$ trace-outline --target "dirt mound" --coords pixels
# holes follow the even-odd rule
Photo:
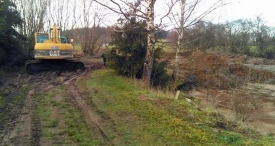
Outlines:
[[[275,76],[272,72],[261,70],[252,69],[246,66],[241,63],[245,57],[241,57],[238,55],[225,57],[224,55],[205,52],[198,50],[192,53],[188,56],[185,56],[185,62],[181,63],[181,68],[183,68],[183,76],[184,80],[189,82],[190,78],[196,79],[197,85],[204,88],[223,89],[227,89],[237,87],[245,83],[252,82],[260,82],[258,83],[271,82]]]

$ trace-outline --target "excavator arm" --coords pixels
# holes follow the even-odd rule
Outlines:
[[[50,38],[53,43],[60,43],[61,33],[60,35],[61,32],[59,28],[55,25],[54,24],[53,28],[50,29]]]

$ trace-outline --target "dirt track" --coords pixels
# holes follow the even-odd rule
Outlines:
[[[28,85],[30,88],[23,98],[24,104],[21,106],[18,105],[11,107],[13,112],[11,113],[14,118],[12,119],[6,120],[1,124],[6,125],[0,131],[0,146],[13,145],[47,145],[47,142],[41,138],[42,131],[41,130],[41,120],[33,114],[34,111],[37,105],[36,94],[43,93],[49,91],[59,85],[64,85],[66,92],[61,94],[69,95],[71,101],[77,104],[84,114],[86,122],[92,126],[94,130],[90,131],[96,135],[100,135],[96,138],[101,138],[104,143],[109,145],[113,145],[113,143],[116,143],[116,139],[110,140],[110,135],[107,133],[112,133],[112,123],[106,123],[104,118],[109,118],[105,115],[99,114],[96,112],[96,108],[91,108],[86,102],[86,97],[82,93],[75,83],[76,82],[86,76],[89,72],[103,67],[103,64],[101,62],[97,63],[89,63],[89,61],[85,63],[86,69],[82,70],[67,72],[43,72],[38,74],[30,75],[20,72],[16,75],[1,80],[1,82],[9,83],[10,81],[16,82],[13,88],[16,93],[17,87]],[[8,83],[1,86],[4,88],[8,87]],[[60,98],[56,97],[55,100],[63,100]]]
[[[67,93],[69,96],[77,105],[81,110],[84,114],[85,119],[86,123],[90,123],[88,124],[93,127],[91,131],[92,135],[97,135],[97,139],[101,139],[106,145],[117,145],[118,137],[115,138],[115,139],[111,137],[111,133],[115,133],[115,128],[111,126],[113,126],[112,120],[109,119],[111,119],[108,115],[101,112],[99,115],[97,111],[98,109],[95,104],[90,101],[89,101],[87,97],[82,95],[88,95],[81,92],[86,92],[77,87],[77,86],[74,81],[77,81],[84,77],[85,77],[86,73],[82,73],[79,77],[75,77],[70,80],[65,82],[65,86]]]

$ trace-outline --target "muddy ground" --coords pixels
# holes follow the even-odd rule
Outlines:
[[[7,71],[1,75],[0,80],[0,101],[5,104],[0,105],[1,114],[0,125],[0,146],[13,145],[19,146],[22,145],[47,145],[46,141],[40,138],[41,136],[41,121],[33,114],[35,107],[36,109],[37,102],[35,94],[49,91],[59,85],[64,85],[67,93],[62,93],[70,96],[72,101],[76,102],[77,106],[81,109],[86,117],[87,123],[92,123],[97,129],[98,135],[102,135],[103,139],[106,137],[100,126],[99,126],[102,122],[101,116],[97,115],[96,109],[93,109],[86,105],[85,98],[75,83],[79,80],[86,76],[90,72],[104,67],[102,62],[98,60],[97,62],[91,61],[92,59],[88,57],[84,57],[81,59],[85,65],[85,69],[81,70],[73,71],[52,71],[39,73],[30,75],[25,72],[23,68],[18,67],[7,70],[6,68],[0,68]],[[25,92],[20,91],[23,87]],[[13,98],[18,97],[18,100]],[[105,142],[108,143],[108,138]]]
[[[181,70],[179,79],[184,82],[188,81],[193,89],[186,92],[201,100],[205,107],[213,108],[218,110],[231,120],[241,121],[246,124],[255,128],[262,133],[271,134],[275,134],[275,76],[273,70],[274,61],[268,60],[249,58],[245,56],[213,53],[209,53],[198,51],[183,54],[181,60]],[[75,83],[93,71],[104,67],[100,58],[96,62],[88,57],[81,58],[87,69],[67,72],[57,72],[59,71],[44,72],[37,74],[29,75],[19,68],[10,72],[0,76],[0,100],[10,104],[0,105],[2,115],[9,113],[6,117],[1,119],[0,124],[0,145],[22,145],[26,144],[33,145],[47,145],[47,140],[40,139],[41,133],[41,120],[34,116],[33,112],[36,107],[36,101],[33,95],[49,91],[59,85],[64,85],[66,90],[65,94],[70,95],[72,101],[84,112],[86,123],[93,123],[94,131],[98,137],[104,141],[106,145],[115,145],[120,141],[117,139],[110,139],[110,135],[112,128],[106,128],[107,123],[105,119],[109,116],[97,114],[96,108],[87,107],[87,102],[82,92]],[[20,92],[20,88],[24,88],[24,92]],[[10,97],[4,99],[5,94]],[[21,97],[23,98],[13,99],[15,97]],[[56,100],[62,100],[57,97]],[[173,57],[170,61],[173,62]]]

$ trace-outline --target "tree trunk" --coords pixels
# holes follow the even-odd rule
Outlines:
[[[177,81],[178,77],[179,68],[180,58],[179,54],[182,47],[183,36],[184,26],[184,20],[185,6],[186,0],[181,0],[180,6],[181,8],[181,15],[180,26],[177,32],[178,34],[177,50],[176,51],[175,66],[173,75],[174,81]]]
[[[155,41],[154,30],[155,32],[154,19],[154,5],[156,0],[147,0],[148,5],[147,12],[147,38],[148,43],[146,55],[143,69],[143,73],[142,77],[143,81],[149,85],[153,66],[154,48]]]

